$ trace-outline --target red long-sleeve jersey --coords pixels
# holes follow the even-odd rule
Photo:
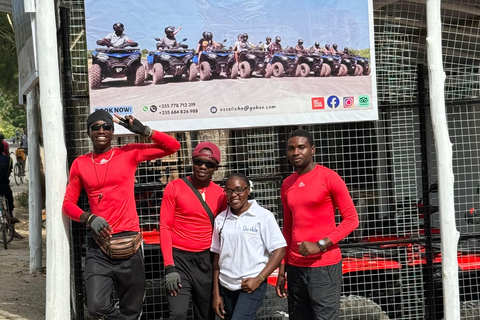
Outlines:
[[[317,165],[312,171],[302,175],[295,173],[286,178],[282,184],[281,195],[284,212],[284,220],[283,233],[287,243],[287,251],[284,259],[286,264],[301,267],[314,267],[332,265],[341,261],[341,253],[337,243],[358,227],[358,216],[349,192],[344,181],[336,172],[321,165]],[[327,251],[305,257],[299,253],[299,243],[305,241],[316,242],[327,236],[333,243]],[[335,210],[338,206],[342,219],[341,223],[337,226],[335,222]]]
[[[166,186],[160,211],[160,244],[163,256],[165,266],[174,264],[172,253],[172,248],[175,248],[191,252],[200,252],[209,249],[211,245],[212,233],[212,224],[210,218],[197,197],[186,183],[180,179],[171,182]],[[226,209],[226,197],[222,188],[213,182],[211,182],[205,191],[205,200],[215,217],[221,212]]]
[[[155,144],[128,144],[119,148],[113,148],[109,151],[98,155],[93,154],[93,162],[91,153],[80,156],[74,160],[70,169],[69,181],[64,198],[63,213],[73,220],[78,222],[83,211],[77,204],[81,191],[84,187],[88,196],[91,212],[106,219],[114,233],[125,231],[139,231],[139,219],[137,214],[134,193],[134,185],[135,173],[138,163],[163,157],[176,152],[180,146],[179,142],[165,133],[155,131],[151,138]],[[99,163],[103,160],[111,159],[104,164],[94,164]],[[100,200],[99,194],[103,195]]]

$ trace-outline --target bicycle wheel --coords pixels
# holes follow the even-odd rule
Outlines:
[[[2,222],[0,227],[2,232],[2,241],[4,245],[4,249],[7,250],[7,224]]]
[[[19,178],[22,184],[24,182],[25,170],[25,162],[22,161],[19,165]]]
[[[0,220],[0,230],[2,234],[2,238],[0,240],[4,244],[4,248],[7,249],[7,244],[13,240],[15,229],[14,231],[14,226],[15,225],[11,224],[11,219],[9,214],[8,213],[8,205],[5,197],[3,195],[0,199],[1,212],[0,215],[1,215]]]
[[[11,224],[11,220],[9,216],[8,219],[8,221],[6,225],[6,242],[9,243],[13,240],[15,233],[15,228],[14,224]],[[6,246],[5,244],[4,246]]]
[[[17,185],[18,186],[22,183],[20,179],[20,175],[19,177],[20,171],[20,167],[18,163],[17,162],[14,166],[14,176],[15,182]]]

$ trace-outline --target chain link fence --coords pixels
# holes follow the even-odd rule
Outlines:
[[[316,149],[315,161],[337,171],[346,180],[360,217],[360,227],[342,243],[344,277],[341,319],[443,319],[443,312],[437,181],[437,169],[433,135],[429,117],[428,80],[426,73],[426,14],[425,1],[380,1],[374,0],[375,52],[379,114],[379,121],[302,126],[313,133]],[[453,150],[453,165],[455,177],[455,217],[460,232],[459,257],[460,299],[462,303],[462,319],[480,319],[480,241],[480,182],[479,178],[480,126],[480,71],[479,66],[480,10],[478,1],[451,1],[442,1],[443,45],[444,67],[446,74],[447,119]],[[254,182],[254,194],[260,204],[273,212],[282,227],[282,211],[280,189],[283,179],[294,170],[285,159],[285,147],[288,134],[299,126],[280,126],[237,130],[216,130],[174,133],[183,146],[175,155],[139,165],[136,176],[136,196],[141,225],[144,231],[158,231],[159,215],[163,190],[168,182],[191,173],[191,151],[198,142],[209,140],[221,146],[223,164],[213,177],[220,185],[231,172],[243,172]],[[66,137],[70,163],[76,156],[89,152],[92,147],[86,133],[86,118],[90,112],[89,103],[88,67],[83,0],[64,0],[59,10],[63,38],[64,94]],[[147,287],[143,319],[161,319],[167,316],[162,259],[158,244],[145,244]],[[80,224],[71,223],[72,319],[88,318],[84,305],[84,289],[82,283],[85,229]],[[264,305],[258,315],[258,319],[278,319],[287,317],[286,301],[275,297],[270,285]],[[143,140],[137,137],[123,137],[114,142],[119,145]],[[89,208],[85,196],[80,205]]]

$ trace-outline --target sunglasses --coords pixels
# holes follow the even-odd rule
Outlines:
[[[215,168],[217,167],[217,163],[209,161],[205,161],[201,159],[197,158],[195,158],[194,157],[193,162],[196,166],[201,166],[205,164],[206,168],[210,169]]]
[[[111,131],[112,129],[112,125],[108,123],[104,123],[102,124],[94,124],[89,128],[93,131],[99,131],[101,127],[102,128],[106,131]]]
[[[241,195],[245,190],[249,188],[249,186],[248,186],[244,188],[240,187],[236,187],[235,189],[229,189],[225,188],[224,191],[227,196],[231,196],[233,193],[234,191],[237,195]]]

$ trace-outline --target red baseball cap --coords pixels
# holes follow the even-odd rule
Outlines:
[[[220,163],[221,155],[219,148],[214,144],[210,142],[200,142],[194,149],[192,156],[194,158],[198,156],[202,156],[209,157],[213,158],[218,164]],[[211,156],[210,154],[200,153],[202,152],[200,151],[204,149],[209,149],[211,152]]]

